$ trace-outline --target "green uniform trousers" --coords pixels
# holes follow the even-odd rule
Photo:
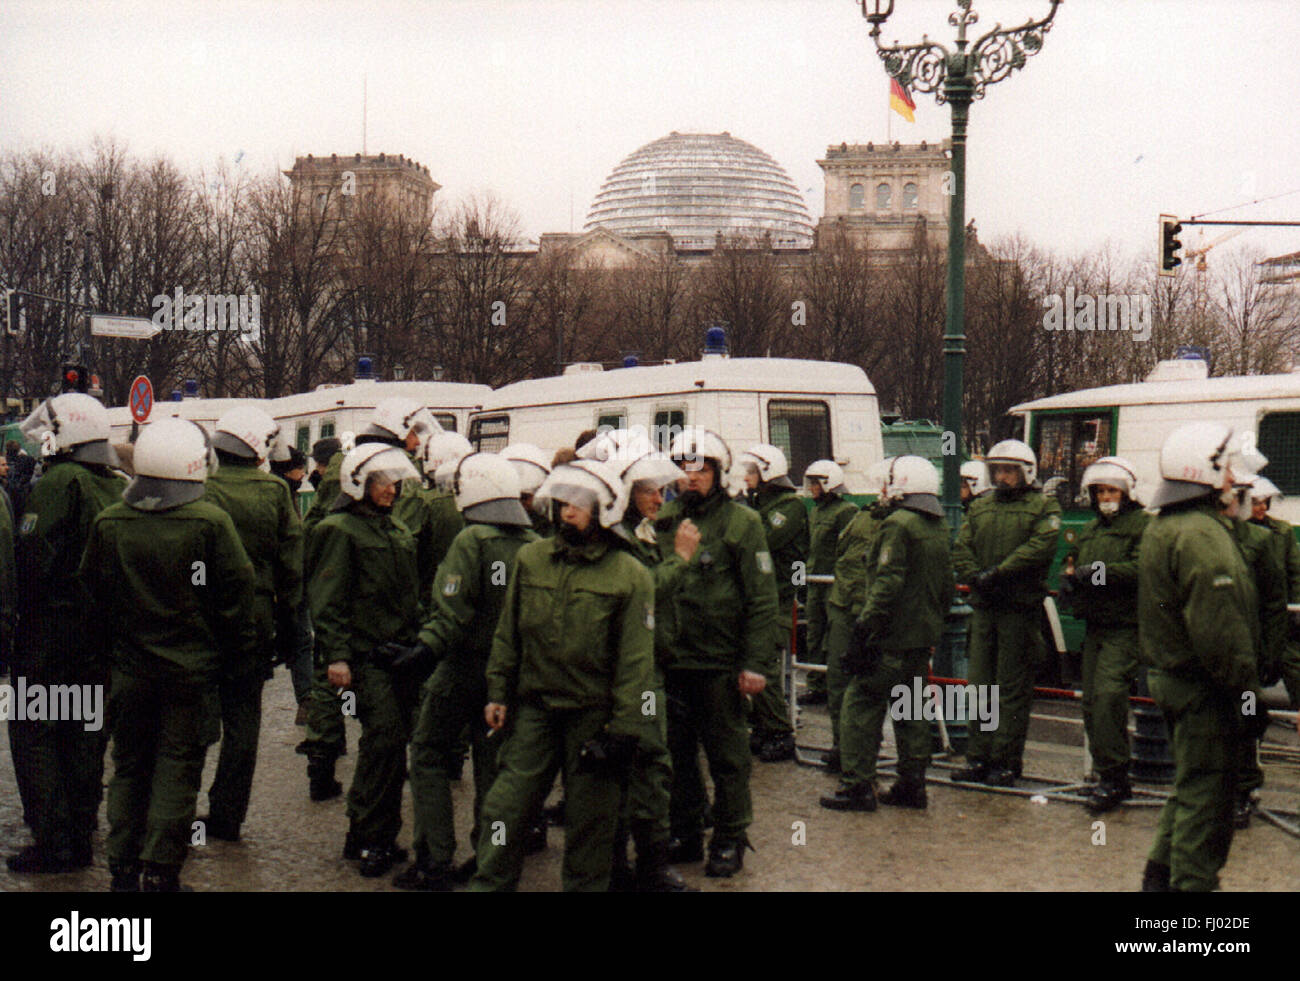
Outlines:
[[[764,691],[753,697],[750,709],[750,719],[754,732],[766,739],[782,737],[793,733],[788,704],[782,685],[781,668],[788,653],[788,631],[781,633],[781,640],[775,657],[771,659],[771,667],[764,673],[766,684]]]
[[[472,752],[474,783],[474,824],[470,839],[471,848],[478,840],[482,803],[497,774],[498,736],[490,737],[482,715],[488,700],[484,664],[479,658],[452,656],[442,659],[422,688],[421,701],[410,750],[410,782],[413,801],[415,851],[438,867],[451,863],[456,849],[451,780],[460,774],[464,734],[468,728]]]
[[[651,846],[668,842],[671,837],[670,806],[673,769],[667,741],[667,697],[661,672],[656,668],[656,687],[653,692],[656,709],[654,724],[640,740],[634,764],[628,776],[621,816],[622,823],[632,835],[640,855]]]
[[[832,743],[835,748],[841,745],[841,725],[842,707],[848,678],[842,671],[842,658],[849,644],[855,619],[849,610],[835,605],[828,605],[828,628],[826,641],[828,708],[832,731]]]
[[[816,584],[808,584],[807,591],[806,615],[807,619],[806,648],[799,659],[806,663],[827,664],[828,603],[831,586]],[[807,687],[810,692],[826,692],[828,688],[826,675],[819,672],[809,672],[807,679]]]
[[[88,846],[97,821],[98,808],[103,795],[103,760],[108,741],[108,727],[105,721],[107,678],[87,675],[77,681],[53,682],[24,673],[29,690],[34,684],[94,684],[100,687],[100,729],[87,732],[84,720],[10,720],[8,724],[9,742],[26,823],[30,825],[37,846],[50,851],[61,851]],[[19,680],[16,674],[9,682],[16,688]]]
[[[742,839],[752,820],[750,777],[752,762],[747,742],[745,722],[746,699],[738,690],[738,671],[668,670],[666,681],[668,704],[668,742],[673,773],[671,788],[670,819],[674,836],[685,839],[701,835],[707,798],[698,758],[702,744],[714,786],[714,841],[720,843]]]
[[[1283,647],[1281,670],[1282,679],[1289,697],[1292,708],[1300,708],[1300,642],[1289,640]]]
[[[1082,654],[1082,713],[1095,773],[1102,779],[1126,776],[1130,762],[1130,749],[1128,733],[1129,701],[1131,687],[1136,680],[1139,640],[1137,627],[1095,627],[1089,624],[1084,640]]]
[[[218,740],[220,712],[217,682],[201,678],[159,658],[129,673],[115,668],[112,672],[111,707],[114,772],[108,788],[108,861],[115,866],[141,861],[177,866],[184,862],[191,836],[207,747]]]
[[[362,727],[357,761],[347,803],[350,831],[362,847],[384,847],[393,845],[401,826],[402,791],[406,776],[406,747],[412,733],[421,679],[396,676],[385,669],[365,664],[352,666],[352,690],[355,694],[357,715]]]
[[[995,611],[975,609],[970,622],[968,682],[973,685],[998,686],[999,723],[996,729],[986,732],[982,725],[970,725],[966,756],[970,763],[994,765],[1013,770],[1021,765],[1028,730],[1035,668],[1042,655],[1038,611]]]
[[[844,694],[841,718],[842,786],[849,788],[874,782],[885,717],[891,715],[892,690],[898,684],[908,688],[903,714],[915,718],[893,719],[900,775],[923,773],[930,760],[930,724],[912,703],[913,680],[919,676],[923,692],[928,674],[929,648],[883,651],[868,674],[850,677]]]
[[[1174,788],[1160,815],[1155,842],[1148,859],[1171,868],[1171,887],[1176,891],[1211,891],[1218,886],[1218,873],[1227,859],[1233,835],[1233,807],[1241,742],[1248,741],[1241,730],[1240,703],[1233,695],[1201,683],[1154,670],[1147,675],[1152,696],[1165,715],[1175,762]]]
[[[600,734],[609,718],[608,708],[549,710],[532,703],[513,706],[508,720],[510,732],[498,755],[499,772],[483,804],[476,873],[469,887],[470,891],[512,891],[517,888],[523,865],[523,838],[526,825],[543,804],[558,771],[562,770],[565,789],[565,848],[561,875],[564,891],[608,891],[611,872],[611,860],[620,799],[621,781],[616,777],[578,771],[578,759],[582,744]]]
[[[237,826],[243,823],[247,813],[257,758],[262,710],[262,696],[265,678],[260,668],[237,677],[221,680],[218,686],[222,732],[216,773],[209,791],[209,818]]]
[[[309,756],[322,755],[335,760],[346,752],[346,735],[339,690],[328,682],[328,665],[315,666],[308,696],[307,724],[305,738],[305,751]]]

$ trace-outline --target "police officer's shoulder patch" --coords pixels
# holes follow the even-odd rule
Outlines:
[[[1049,516],[1048,521],[1050,527],[1054,530],[1059,530],[1060,526],[1060,519],[1059,515],[1054,514]]]
[[[653,603],[646,603],[644,609],[644,620],[646,628],[652,632],[655,628],[655,620]]]
[[[890,554],[890,550],[888,546],[883,546],[880,552],[878,566],[882,568],[888,564]]]
[[[1212,582],[1212,588],[1226,588],[1232,586],[1234,581],[1232,575],[1223,574],[1215,576]]]
[[[451,574],[446,577],[442,591],[443,595],[448,597],[456,595],[462,580],[462,576],[458,574]]]
[[[19,533],[24,535],[29,534],[35,529],[39,516],[35,513],[27,513],[23,515],[19,528]]]
[[[785,514],[779,511],[775,511],[770,516],[769,520],[772,526],[776,528],[779,528],[783,526],[787,519]]]
[[[768,551],[758,551],[756,554],[757,563],[760,570],[763,574],[773,574],[773,566],[771,556]]]

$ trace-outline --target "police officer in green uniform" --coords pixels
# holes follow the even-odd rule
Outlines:
[[[473,453],[461,458],[454,475],[455,502],[468,525],[458,534],[438,571],[432,598],[432,612],[413,647],[398,654],[392,668],[420,665],[433,669],[421,692],[420,710],[411,744],[410,783],[413,797],[415,854],[413,864],[393,881],[400,888],[442,892],[452,887],[455,844],[451,777],[459,773],[462,734],[468,726],[474,764],[474,825],[470,841],[477,842],[482,802],[496,774],[497,740],[488,739],[481,712],[487,701],[486,664],[518,550],[537,538],[519,499],[518,479],[513,466],[495,454]]]
[[[339,795],[343,791],[334,774],[337,757],[346,752],[345,728],[338,689],[328,680],[325,664],[317,657],[317,668],[309,697],[306,737],[298,750],[308,756],[309,793],[312,800],[323,801]],[[355,438],[355,445],[383,445],[402,449],[418,479],[413,455],[423,440],[441,431],[427,409],[411,398],[396,398],[379,401],[367,426]],[[458,527],[444,517],[440,520],[430,512],[430,504],[413,490],[418,481],[413,479],[411,492],[399,495],[393,516],[401,521],[416,542],[418,582],[424,587],[417,595],[417,603],[424,605],[437,564]],[[303,521],[306,535],[338,505],[348,503],[340,493],[340,470],[345,453],[339,452],[331,460],[318,487],[314,502]],[[309,577],[312,573],[309,551],[304,572]]]
[[[222,736],[216,773],[209,794],[209,814],[201,819],[210,837],[237,842],[247,811],[257,757],[263,687],[275,663],[292,665],[298,653],[298,614],[302,596],[302,527],[285,482],[260,468],[278,436],[279,425],[256,406],[241,406],[226,412],[217,421],[212,441],[220,465],[208,480],[204,497],[230,515],[256,573],[254,620],[262,649],[244,659],[225,663],[220,684]]]
[[[203,498],[205,479],[217,465],[206,431],[191,421],[167,418],[146,425],[136,442],[133,457],[134,476],[121,502],[103,510],[94,524],[79,568],[97,623],[95,634],[112,657],[112,683],[109,713],[112,723],[114,773],[108,789],[108,858],[114,891],[179,891],[179,872],[191,841],[196,804],[207,747],[217,740],[220,724],[218,683],[226,665],[255,657],[258,647],[254,611],[255,571],[228,513]]]
[[[960,472],[961,483],[959,489],[961,505],[964,512],[969,510],[971,503],[978,497],[988,492],[991,488],[988,483],[987,465],[981,460],[969,460],[961,465]]]
[[[840,719],[847,680],[842,670],[842,658],[848,647],[854,624],[865,605],[868,577],[867,558],[883,521],[889,512],[884,483],[892,458],[887,458],[869,477],[870,488],[879,493],[879,499],[854,515],[837,540],[834,570],[835,580],[827,600],[827,632],[826,637],[828,708],[832,733],[832,748],[824,757],[825,766],[832,773],[841,773]]]
[[[840,534],[858,512],[858,508],[842,496],[847,493],[841,468],[832,460],[817,460],[805,470],[804,485],[814,502],[810,518],[810,540],[808,570],[810,575],[833,575],[837,554],[837,546]],[[801,659],[808,663],[826,664],[827,602],[832,586],[808,582],[806,649]],[[807,690],[798,697],[799,704],[824,704],[827,700],[827,682],[824,673],[810,673],[807,682]]]
[[[66,393],[44,403],[23,423],[23,432],[46,451],[45,474],[33,485],[18,519],[17,538],[13,543],[17,580],[17,633],[13,640],[11,668],[15,685],[20,677],[29,685],[107,685],[108,662],[87,655],[87,644],[102,628],[87,613],[74,576],[95,516],[121,498],[124,481],[110,469],[119,462],[109,443],[108,413],[96,399],[80,393]],[[9,870],[21,873],[61,872],[91,864],[91,839],[102,794],[103,758],[108,735],[103,723],[91,732],[83,719],[11,719],[8,724],[11,751],[26,821],[31,825],[35,843],[7,860]]]
[[[622,521],[614,528],[626,547],[653,575],[655,590],[654,712],[628,777],[615,844],[612,882],[616,889],[650,892],[692,891],[667,862],[672,836],[670,814],[672,767],[667,742],[667,704],[663,668],[678,632],[673,608],[683,573],[699,545],[699,531],[689,519],[677,525],[672,554],[661,555],[654,523],[663,504],[662,488],[685,478],[685,474],[663,454],[656,451],[643,433],[621,430],[598,435],[577,451],[580,458],[601,460],[616,468],[629,494],[629,503]],[[626,856],[629,837],[636,845],[636,866],[634,872]]]
[[[1257,645],[1258,677],[1261,688],[1270,686],[1278,680],[1288,630],[1286,562],[1275,545],[1276,538],[1270,530],[1247,520],[1252,513],[1251,490],[1258,477],[1248,471],[1234,468],[1234,497],[1220,512],[1232,521],[1233,536],[1252,575],[1258,603],[1259,632]],[[1248,829],[1251,816],[1257,806],[1256,794],[1263,785],[1264,776],[1258,760],[1258,739],[1241,740],[1233,816],[1235,829]]]
[[[1080,530],[1061,573],[1060,596],[1087,625],[1082,651],[1083,719],[1098,783],[1091,789],[1086,807],[1093,815],[1111,811],[1133,795],[1129,778],[1130,751],[1127,728],[1130,693],[1138,678],[1137,584],[1139,548],[1149,517],[1133,496],[1137,480],[1133,465],[1121,457],[1102,457],[1084,471],[1082,486],[1097,516]]]
[[[755,444],[739,457],[747,488],[747,503],[757,511],[762,519],[774,570],[774,580],[779,594],[774,641],[779,653],[762,692],[754,696],[751,717],[752,729],[751,748],[763,762],[776,762],[795,758],[795,739],[788,706],[781,684],[781,662],[788,648],[792,613],[796,598],[795,580],[804,581],[799,571],[806,568],[809,545],[808,512],[789,478],[786,457],[780,449],[768,444]]]
[[[855,622],[849,648],[841,663],[849,679],[841,714],[842,778],[835,795],[821,798],[821,806],[836,810],[875,811],[877,803],[875,791],[876,764],[886,714],[892,715],[897,746],[899,779],[879,800],[889,805],[922,809],[926,808],[925,773],[930,757],[930,725],[912,693],[924,690],[931,654],[941,639],[954,588],[948,529],[939,500],[939,474],[931,462],[915,455],[893,459],[888,472],[886,497],[891,506],[867,559],[873,574],[863,612]],[[891,712],[891,702],[899,697],[896,686],[901,686],[904,712]]]
[[[994,491],[973,500],[952,549],[958,580],[970,584],[972,613],[969,640],[969,682],[978,686],[998,685],[999,725],[992,733],[980,727],[971,728],[967,752],[968,766],[951,774],[954,781],[982,781],[991,786],[1012,786],[1020,773],[1030,714],[1035,667],[1042,656],[1041,618],[1047,571],[1055,555],[1062,511],[1055,497],[1044,494],[1035,481],[1036,459],[1031,448],[1019,440],[1005,440],[995,445],[985,459]]]
[[[343,857],[361,860],[360,873],[367,877],[382,876],[406,856],[395,844],[401,821],[402,789],[406,774],[406,752],[424,676],[418,670],[394,671],[390,644],[411,645],[420,626],[419,581],[415,544],[408,529],[394,517],[402,482],[419,478],[405,451],[382,443],[359,444],[343,459],[340,470],[341,495],[335,511],[310,531],[307,544],[308,594],[315,631],[317,666],[325,665],[330,684],[348,690],[362,727],[357,765],[348,797],[349,830]],[[341,708],[347,712],[350,700],[345,694]]]
[[[1229,459],[1230,429],[1217,423],[1195,423],[1178,428],[1165,439],[1160,456],[1161,481],[1150,502],[1158,511],[1143,536],[1139,562],[1138,617],[1141,657],[1147,667],[1150,693],[1166,718],[1175,765],[1174,789],[1160,814],[1156,838],[1143,877],[1143,891],[1212,891],[1228,855],[1233,834],[1232,813],[1241,741],[1250,738],[1264,712],[1249,716],[1243,711],[1257,682],[1256,639],[1259,631],[1252,577],[1232,539],[1231,522],[1218,513],[1221,500],[1232,494],[1233,477]]]
[[[522,871],[524,827],[546,798],[558,770],[564,771],[566,800],[563,887],[566,891],[606,891],[610,885],[611,860],[622,782],[649,723],[642,709],[653,695],[654,596],[651,573],[619,546],[612,529],[622,518],[628,496],[615,470],[594,460],[577,460],[554,469],[535,495],[539,507],[562,501],[557,534],[519,549],[487,667],[488,702],[483,716],[497,737],[510,731],[498,757],[499,773],[484,801],[477,849],[478,869],[469,886],[472,891],[514,890]]]
[[[1252,523],[1272,531],[1274,548],[1286,574],[1288,603],[1295,604],[1300,603],[1300,543],[1297,543],[1293,526],[1288,522],[1269,513],[1272,502],[1281,498],[1281,493],[1273,482],[1262,476],[1256,479],[1251,491]],[[1279,677],[1285,684],[1293,710],[1300,705],[1300,613],[1289,616],[1290,624],[1288,640],[1284,645],[1280,662],[1276,668],[1278,677],[1266,677],[1261,679],[1265,687],[1275,684]]]
[[[760,694],[774,669],[777,596],[773,564],[761,518],[754,511],[728,498],[723,483],[731,466],[731,453],[720,437],[701,427],[686,427],[671,441],[670,456],[687,474],[685,490],[663,507],[656,528],[657,545],[665,559],[676,550],[676,529],[687,519],[697,526],[701,543],[684,571],[674,605],[678,629],[666,667],[669,742],[673,771],[670,815],[674,838],[669,858],[675,864],[703,859],[702,835],[706,796],[697,756],[702,743],[714,785],[714,827],[705,874],[727,878],[741,871],[752,809],[749,781],[752,763],[746,736],[746,696]]]

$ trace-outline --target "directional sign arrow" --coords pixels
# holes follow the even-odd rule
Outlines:
[[[161,328],[148,318],[101,315],[91,315],[91,334],[96,336],[143,339],[149,339],[161,332]]]

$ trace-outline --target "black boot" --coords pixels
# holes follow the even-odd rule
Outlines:
[[[955,783],[970,782],[983,782],[989,773],[991,767],[986,763],[971,763],[966,767],[953,771],[950,776],[950,780]]]
[[[527,857],[544,851],[547,847],[547,822],[543,816],[537,822],[525,828],[523,835],[523,851]]]
[[[206,835],[214,839],[232,842],[240,842],[240,823],[228,821],[208,815],[196,819],[204,824]]]
[[[1148,860],[1145,866],[1141,888],[1141,892],[1171,892],[1171,870],[1169,866],[1154,861]]]
[[[877,808],[877,802],[873,784],[869,782],[855,785],[851,787],[840,786],[833,795],[820,797],[820,805],[825,808],[835,810],[865,812],[874,812]]]
[[[182,890],[179,879],[180,865],[175,865],[145,862],[140,887],[142,892],[174,893],[189,890]]]
[[[638,844],[635,877],[635,891],[645,893],[697,892],[698,890],[688,885],[668,863],[669,842],[660,842],[656,844],[648,844],[644,849]]]
[[[928,805],[924,776],[918,777],[914,774],[900,775],[899,779],[886,791],[879,796],[880,803],[891,806],[918,809],[926,809]]]
[[[670,840],[666,859],[669,864],[688,864],[703,861],[704,857],[702,834],[699,833],[682,837],[675,837]]]
[[[118,863],[110,862],[109,867],[111,875],[110,891],[117,893],[133,893],[141,891],[141,866],[139,862],[132,862]]]
[[[63,849],[49,849],[36,845],[30,845],[5,860],[9,871],[19,874],[57,874],[73,871],[86,866],[76,864],[70,851]]]
[[[453,871],[449,863],[436,864],[425,854],[417,853],[415,861],[406,869],[392,880],[395,887],[406,890],[433,892],[450,892],[454,886]]]
[[[1015,770],[1010,767],[994,766],[989,768],[982,782],[987,786],[1008,787],[1014,787],[1017,778]]]
[[[1235,830],[1244,830],[1249,828],[1251,817],[1257,806],[1257,802],[1248,794],[1238,796],[1234,804],[1233,811],[1233,825]]]
[[[392,844],[387,845],[369,846],[362,849],[360,855],[360,873],[363,877],[376,878],[384,875],[391,870],[393,866],[407,860],[407,850],[399,848]]]
[[[350,831],[346,833],[342,855],[345,860],[352,861],[356,861],[360,860],[363,848],[361,841],[354,832]]]
[[[472,856],[460,865],[455,867],[451,873],[451,877],[454,883],[462,885],[468,883],[477,871],[477,865],[476,856]]]
[[[1090,814],[1096,815],[1108,812],[1117,808],[1125,801],[1132,797],[1132,789],[1126,776],[1103,777],[1098,785],[1091,790],[1085,805]]]
[[[342,784],[334,777],[335,757],[316,755],[309,757],[308,768],[309,786],[309,793],[311,801],[326,801],[342,794]]]
[[[739,839],[720,842],[710,841],[709,857],[704,873],[709,877],[730,878],[742,869],[744,849],[752,848],[746,836]]]
[[[765,740],[759,752],[759,761],[771,763],[791,760],[795,758],[796,741],[793,733],[772,736]]]

